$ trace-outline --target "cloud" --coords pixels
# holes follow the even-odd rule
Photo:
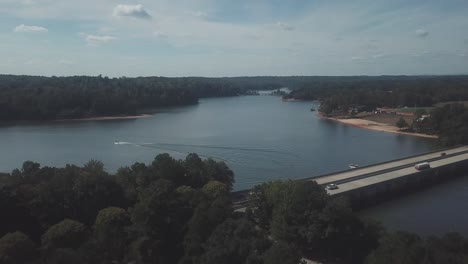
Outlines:
[[[353,56],[352,58],[351,56],[351,61],[356,62],[362,62],[366,59],[363,57],[357,56]]]
[[[186,11],[185,13],[193,16],[203,18],[208,16],[208,14],[204,12],[200,11]]]
[[[59,60],[57,63],[60,65],[75,65],[75,62],[70,60]]]
[[[158,31],[154,31],[156,32],[153,32],[154,36],[158,38],[167,38],[168,36],[166,33]]]
[[[131,17],[143,19],[151,19],[151,17],[141,4],[135,5],[120,5],[122,4],[118,5],[114,8],[113,15],[117,17]]]
[[[87,45],[92,46],[99,46],[102,44],[103,44],[107,43],[116,39],[115,37],[107,35],[85,35],[87,34],[80,33],[80,36],[84,37],[87,43]]]
[[[379,53],[381,54],[376,54],[372,55],[372,58],[375,59],[379,59],[387,56],[385,55],[387,54]]]
[[[429,34],[429,32],[427,30],[423,29],[417,29],[415,32],[415,33],[418,37],[423,38],[427,37]]]
[[[14,32],[25,33],[47,33],[48,31],[48,29],[40,26],[30,26],[22,24],[15,27]]]
[[[295,27],[285,23],[279,22],[277,22],[276,25],[281,29],[287,31],[291,31],[295,30]]]
[[[411,55],[414,57],[418,57],[416,58],[424,57],[430,54],[430,52],[428,51],[418,51],[420,52],[416,52]]]

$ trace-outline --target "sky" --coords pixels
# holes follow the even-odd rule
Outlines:
[[[357,75],[413,75],[436,74],[468,74],[468,0],[359,0],[354,1],[344,0],[163,0],[121,0],[0,0],[0,74],[18,74],[51,76],[100,75],[113,77],[156,76],[197,76],[218,77],[222,76]]]

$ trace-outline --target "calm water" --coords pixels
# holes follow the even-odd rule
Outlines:
[[[137,161],[149,163],[157,154],[167,152],[177,158],[184,158],[188,152],[196,152],[200,155],[226,161],[236,174],[235,189],[244,189],[267,180],[309,177],[335,171],[347,169],[347,164],[354,163],[365,165],[430,151],[434,141],[420,138],[365,130],[318,118],[309,110],[314,104],[309,102],[283,102],[274,96],[249,96],[245,97],[206,99],[194,106],[165,109],[152,117],[134,120],[113,121],[56,123],[0,127],[0,171],[9,171],[20,166],[24,160],[33,160],[49,166],[62,166],[68,163],[82,164],[91,159],[103,160],[108,171],[114,172],[121,166],[130,165]],[[380,205],[360,213],[379,219],[390,229],[403,229],[425,234],[440,234],[449,231],[458,231],[468,235],[468,203],[468,181],[467,177]],[[128,143],[114,144],[116,140]]]
[[[289,178],[293,179],[313,176],[335,171],[347,169],[347,164],[354,163],[365,165],[429,151],[432,145],[430,140],[407,136],[358,129],[331,121],[319,119],[309,110],[313,104],[309,102],[283,102],[276,96],[245,96],[243,97],[208,99],[201,101],[199,105],[167,109],[151,117],[133,120],[74,122],[0,127],[0,171],[10,171],[21,166],[24,160],[32,160],[48,166],[62,166],[68,163],[82,164],[91,159],[103,160],[108,171],[114,172],[121,166],[130,165],[136,162],[150,162],[157,154],[167,152],[177,158],[184,158],[188,152],[195,152],[202,156],[226,161],[236,174],[235,189],[243,189],[268,180]],[[113,141],[120,141],[129,143],[116,145]]]
[[[406,230],[414,232],[424,236],[431,235],[442,235],[448,232],[458,232],[468,236],[468,175],[461,178],[444,183],[407,196],[401,197],[360,212],[361,215],[377,219],[381,221],[388,230]]]

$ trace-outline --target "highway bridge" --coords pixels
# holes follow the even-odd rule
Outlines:
[[[408,190],[415,189],[422,186],[450,178],[464,172],[468,174],[468,146],[460,146],[453,148],[440,150],[424,154],[399,159],[344,171],[303,179],[300,180],[313,180],[322,185],[334,184],[339,188],[332,190],[326,190],[331,195],[347,195],[354,204],[365,203],[373,198],[376,202],[381,197],[395,194],[403,190]],[[234,206],[236,209],[246,207],[249,190],[232,193],[235,201]],[[415,165],[427,161],[430,165],[430,169],[420,170],[415,169]]]

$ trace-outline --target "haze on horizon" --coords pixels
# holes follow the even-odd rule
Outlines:
[[[301,0],[291,1],[269,0],[162,0],[158,1],[108,0],[93,1],[89,0],[74,1],[54,0],[0,0],[0,74],[57,75],[160,76],[241,76],[268,75],[385,75],[466,74],[468,70],[468,2],[461,0],[395,1],[375,0],[347,1],[319,1]]]

